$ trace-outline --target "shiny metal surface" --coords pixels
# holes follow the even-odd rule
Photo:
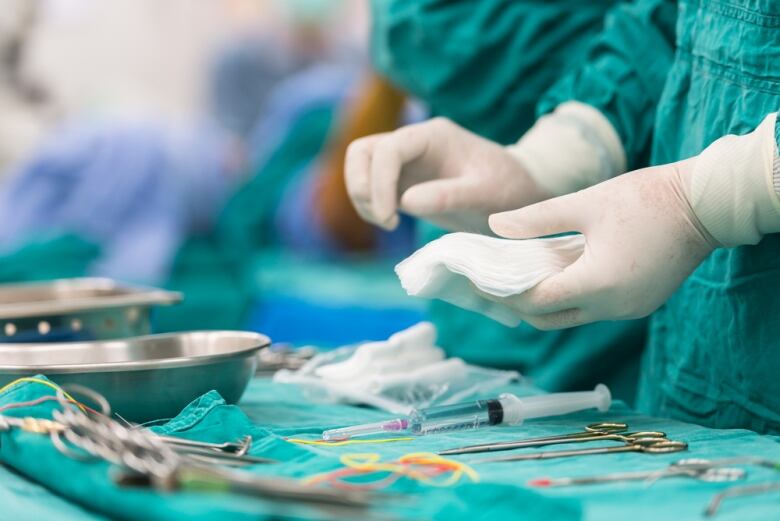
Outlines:
[[[175,304],[182,299],[181,294],[157,289],[123,284],[108,278],[75,278],[20,284],[0,284],[0,342],[27,342],[97,340],[143,335],[150,333],[150,312],[152,306]]]
[[[66,313],[80,310],[139,305],[150,305],[173,304],[181,300],[181,294],[157,289],[123,284],[108,278],[76,278],[20,284],[0,284],[0,318],[15,318]]]
[[[688,443],[680,441],[669,440],[664,437],[649,437],[627,440],[623,445],[602,447],[529,453],[517,455],[490,458],[479,460],[473,463],[486,463],[509,462],[570,457],[629,452],[635,452],[649,454],[666,454],[688,450]]]
[[[581,442],[597,441],[593,438],[623,441],[627,437],[665,437],[664,433],[653,431],[645,431],[637,433],[626,433],[628,424],[620,422],[598,422],[587,425],[584,430],[579,432],[553,436],[540,437],[473,445],[449,449],[438,452],[439,455],[454,455],[504,451],[522,448]]]
[[[271,343],[264,335],[246,332],[220,331],[204,331],[156,335],[107,341],[25,344],[0,344],[0,386],[24,375],[44,374],[60,385],[77,384],[88,387],[102,394],[112,404],[113,410],[127,420],[140,422],[173,417],[192,400],[211,390],[217,390],[230,404],[238,401],[256,370],[257,352]]]

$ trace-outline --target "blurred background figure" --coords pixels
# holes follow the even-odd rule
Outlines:
[[[41,137],[47,122],[45,102],[45,91],[22,71],[22,62],[28,48],[31,30],[35,25],[38,12],[37,2],[24,0],[10,0],[3,3],[3,8],[0,14],[0,115],[0,177],[8,166],[26,155]]]
[[[389,130],[422,117],[394,87],[371,71],[368,58],[368,7],[364,1],[278,0],[184,1],[118,0],[109,4],[95,0],[14,0],[0,17],[0,42],[4,59],[0,103],[13,103],[0,122],[0,254],[4,254],[0,281],[91,275],[108,276],[131,282],[160,285],[186,292],[185,304],[161,312],[156,329],[257,328],[282,341],[333,343],[383,337],[419,319],[419,304],[404,299],[389,267],[412,249],[413,222],[391,234],[369,227],[356,217],[346,195],[342,174],[344,151],[350,141],[363,134]],[[363,326],[350,329],[341,326],[347,321]]]

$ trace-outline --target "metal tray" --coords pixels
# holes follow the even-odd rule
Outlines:
[[[155,335],[118,340],[69,343],[14,344],[0,344],[0,385],[4,385],[20,377],[42,374],[61,385],[72,383],[86,386],[104,395],[112,405],[113,410],[127,420],[138,422],[174,417],[192,400],[213,389],[217,391],[230,403],[237,403],[256,370],[258,351],[271,343],[267,336],[255,333],[227,331],[203,331]]]
[[[157,289],[123,284],[108,278],[75,278],[20,284],[0,284],[0,342],[26,342],[100,340],[144,335],[151,333],[150,318],[152,306],[176,304],[182,299],[182,294]]]

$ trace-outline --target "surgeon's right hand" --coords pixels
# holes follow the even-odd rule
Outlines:
[[[449,230],[480,232],[489,232],[488,215],[517,208],[546,199],[550,196],[530,176],[522,164],[503,147],[466,130],[447,119],[437,118],[421,123],[407,126],[390,133],[379,134],[355,140],[348,148],[345,169],[347,190],[358,213],[366,220],[388,230],[394,229],[398,225],[400,211],[428,220]]]

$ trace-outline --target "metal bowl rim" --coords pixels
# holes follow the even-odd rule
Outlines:
[[[100,344],[133,341],[200,334],[210,334],[219,333],[248,338],[254,338],[257,342],[252,346],[223,353],[159,359],[104,363],[87,364],[35,365],[0,365],[0,374],[28,374],[33,373],[52,374],[98,373],[165,369],[206,365],[232,359],[239,359],[255,355],[258,351],[269,346],[271,342],[268,336],[259,333],[243,331],[209,330],[200,330],[177,333],[171,333],[148,335],[127,338],[81,342],[15,344],[0,344],[0,350],[9,346],[17,347],[22,350],[43,346],[50,347],[60,345],[72,347],[81,344]]]
[[[24,302],[20,304],[0,304],[0,320],[8,320],[26,318],[40,318],[89,311],[95,311],[135,306],[170,305],[180,302],[183,298],[182,293],[169,291],[151,287],[123,283],[110,278],[90,277],[77,278],[25,283],[16,283],[0,284],[0,291],[29,286],[45,286],[68,285],[78,287],[112,288],[127,291],[123,294],[99,297],[88,297],[66,301],[49,300],[45,301]]]

